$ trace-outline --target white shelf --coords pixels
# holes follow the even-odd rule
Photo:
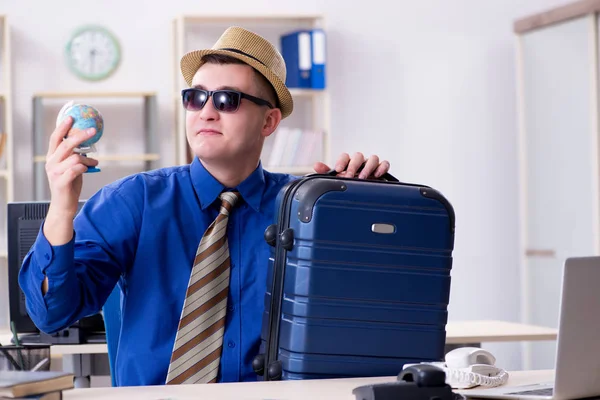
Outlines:
[[[34,93],[32,105],[33,123],[32,135],[33,153],[31,159],[34,165],[34,177],[33,182],[34,200],[39,200],[45,197],[47,190],[47,183],[45,177],[44,165],[46,158],[47,142],[44,125],[46,123],[44,107],[46,102],[52,99],[64,98],[68,99],[81,98],[102,98],[112,100],[130,98],[141,100],[141,110],[143,117],[143,144],[140,149],[132,151],[140,153],[127,154],[121,154],[110,151],[102,146],[100,150],[93,152],[88,156],[102,162],[112,161],[133,162],[140,162],[144,171],[157,168],[156,161],[160,160],[159,151],[160,147],[158,135],[158,105],[156,92],[150,91],[69,91],[61,92],[51,91]]]
[[[8,255],[6,251],[0,251],[0,259],[7,259],[8,257]]]
[[[116,98],[141,97],[147,97],[154,96],[157,94],[154,92],[40,92],[32,94],[34,98],[84,98],[93,97]]]
[[[246,23],[270,23],[293,22],[304,23],[308,24],[314,21],[323,19],[322,15],[313,14],[309,15],[295,14],[252,15],[229,15],[225,16],[221,15],[183,15],[178,18],[185,23],[230,23],[237,20],[243,21]]]
[[[306,89],[294,88],[290,88],[289,90],[291,95],[294,97],[313,97],[322,95],[326,93],[326,90],[322,89]]]

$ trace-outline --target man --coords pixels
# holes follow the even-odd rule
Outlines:
[[[293,102],[285,83],[285,63],[271,44],[258,35],[235,26],[225,31],[212,49],[188,53],[181,61],[181,70],[190,88],[182,91],[182,102],[187,111],[186,124],[188,142],[196,157],[190,165],[173,167],[137,174],[107,185],[90,198],[75,218],[82,185],[82,173],[98,161],[72,153],[73,149],[95,132],[79,132],[63,140],[72,123],[69,119],[59,126],[51,136],[46,164],[51,194],[50,208],[33,247],[24,260],[19,279],[27,299],[27,308],[33,320],[42,331],[51,332],[65,327],[84,316],[98,312],[118,282],[123,293],[122,326],[114,372],[118,386],[256,380],[251,364],[258,352],[269,249],[263,238],[264,229],[274,221],[275,199],[282,186],[296,177],[263,171],[260,158],[264,139],[274,132],[282,119],[292,112]],[[345,153],[336,161],[336,171],[352,177],[366,160],[360,177],[379,176],[389,170],[389,162],[380,162],[375,155],[367,160],[359,152],[351,158]],[[319,162],[314,169],[322,174],[330,167]]]

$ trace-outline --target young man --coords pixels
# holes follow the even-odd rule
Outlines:
[[[295,177],[263,171],[260,159],[263,142],[293,110],[292,98],[285,84],[285,65],[281,56],[271,44],[258,35],[237,27],[227,29],[212,49],[188,53],[181,61],[181,71],[191,88],[182,91],[182,102],[187,111],[186,125],[188,142],[196,157],[190,165],[173,167],[133,175],[106,186],[89,199],[76,217],[83,172],[98,161],[74,154],[72,150],[94,132],[80,132],[63,140],[73,121],[67,120],[51,135],[46,165],[51,193],[50,209],[34,245],[23,262],[19,280],[27,299],[28,313],[41,330],[51,332],[66,327],[82,317],[98,312],[118,282],[123,294],[121,332],[114,370],[118,386],[257,380],[250,363],[258,353],[269,250],[263,236],[265,228],[274,221],[275,199],[281,188]],[[389,163],[357,153],[352,158],[343,153],[334,167],[339,172],[352,177],[366,160],[360,177],[379,176],[389,170]],[[318,162],[314,169],[320,173],[328,171],[328,166]]]

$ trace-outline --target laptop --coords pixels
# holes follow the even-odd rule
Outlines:
[[[600,257],[579,257],[566,259],[563,274],[562,294],[560,305],[555,372],[554,381],[530,385],[518,386],[502,386],[494,388],[477,388],[466,390],[462,393],[468,397],[508,399],[549,399],[556,400],[577,399],[600,396]]]

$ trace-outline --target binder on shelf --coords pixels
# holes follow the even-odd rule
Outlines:
[[[286,85],[290,88],[319,89],[325,89],[325,83],[326,46],[325,34],[322,29],[309,29],[307,30],[300,30],[288,33],[281,36],[281,52],[286,64],[287,70]]]
[[[311,87],[314,89],[324,89],[325,87],[326,50],[325,32],[321,29],[314,29],[311,33],[312,56],[311,75]]]

